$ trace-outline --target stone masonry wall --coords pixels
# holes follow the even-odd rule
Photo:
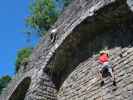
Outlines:
[[[100,87],[100,81],[97,75],[98,68],[99,64],[97,61],[98,54],[94,54],[94,55],[83,62],[80,63],[76,68],[68,77],[64,82],[60,89],[58,93],[58,100],[132,100],[133,98],[133,47],[130,45],[124,46],[126,47],[117,46],[117,43],[114,47],[109,49],[110,55],[111,53],[111,57],[110,59],[112,64],[114,68],[114,72],[116,77],[117,87],[117,88],[114,92],[113,90],[114,88],[110,79],[111,78],[106,78],[105,81],[105,85],[102,87]],[[133,42],[131,34],[131,39],[126,39],[125,42],[129,42],[131,40],[130,44],[132,44]],[[111,39],[117,41],[117,39],[115,38]],[[101,40],[100,43],[101,43],[105,40]],[[120,57],[120,54],[122,54],[122,57]],[[124,39],[124,34],[123,37]]]
[[[83,21],[87,18],[94,16],[95,16],[95,12],[104,7],[115,2],[120,3],[126,4],[127,1],[129,1],[128,4],[132,10],[132,5],[129,5],[132,0],[74,0],[72,4],[67,8],[66,9],[59,18],[58,20],[53,27],[49,30],[48,34],[44,37],[38,45],[33,51],[33,53],[29,61],[27,66],[23,67],[19,71],[13,78],[13,79],[9,84],[3,91],[1,97],[0,95],[0,100],[9,100],[10,97],[11,99],[12,94],[16,94],[14,92],[18,93],[16,92],[17,88],[21,85],[21,82],[27,78],[31,79],[31,81],[30,85],[26,94],[24,94],[25,98],[24,100],[55,100],[58,92],[56,88],[55,84],[51,78],[45,71],[46,68],[49,63],[50,63],[53,56],[54,54],[55,58],[59,47],[61,47],[63,43],[66,39],[72,32],[75,28],[77,26]],[[58,99],[61,100],[65,99],[68,100],[70,99],[66,99],[71,97],[71,99],[76,100],[74,94],[78,92],[75,92],[71,93],[74,96],[69,96],[64,93],[66,93],[71,94],[69,93],[74,90],[71,87],[71,91],[65,92],[62,93],[61,90],[66,90],[66,89],[63,84],[63,87],[62,85],[58,94]],[[53,44],[50,38],[51,30],[53,29],[57,29],[57,32],[55,33],[57,36],[54,43]],[[69,90],[69,83],[66,83],[69,78],[63,83],[67,85]],[[97,86],[92,88],[90,87],[92,89],[96,89]],[[79,77],[82,77],[82,75],[80,76],[78,75],[77,79]],[[84,96],[80,96],[83,97],[79,100],[83,100],[81,99],[84,98]],[[124,49],[129,47],[127,47],[125,45]],[[86,78],[88,83],[89,79]],[[95,60],[92,58],[88,58],[93,60]],[[99,88],[97,91],[93,91],[95,92],[99,91]],[[91,85],[91,82],[90,81],[87,85],[90,83]],[[80,70],[80,67],[77,67],[77,69],[79,68]],[[92,21],[93,24],[93,20],[89,20]],[[72,75],[73,77],[73,73],[74,73],[73,71]],[[96,95],[96,97],[98,96],[100,95]],[[92,97],[88,97],[86,98],[90,98]],[[123,83],[121,86],[124,85]],[[83,82],[82,80],[81,84]],[[76,84],[76,83],[77,82],[73,83]],[[98,84],[98,82],[95,83]],[[77,89],[79,89],[78,86]],[[92,63],[95,64],[97,63]],[[122,68],[124,67],[119,67]],[[121,76],[124,77],[126,76]],[[79,93],[81,92],[80,90]]]

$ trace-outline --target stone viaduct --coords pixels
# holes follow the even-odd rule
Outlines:
[[[7,87],[8,88],[3,89],[2,95],[0,96],[0,100],[133,100],[133,12],[132,14],[133,6],[133,0],[74,0],[65,10],[53,26],[45,37],[41,39],[40,43],[38,45],[33,51],[32,55],[27,65],[22,67],[14,77]],[[115,70],[114,72],[116,77],[117,87],[116,91],[113,91],[113,86],[109,79],[105,79],[106,83],[104,87],[100,87],[100,81],[97,77],[97,68],[99,65],[97,61],[98,52],[104,48],[107,48],[111,55],[111,61],[113,66]],[[55,30],[55,32],[51,33],[52,30]]]

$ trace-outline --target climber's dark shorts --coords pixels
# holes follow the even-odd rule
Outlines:
[[[103,65],[102,66],[102,70],[101,68],[100,72],[102,75],[102,77],[112,76],[113,72],[112,71],[112,66],[108,63]]]

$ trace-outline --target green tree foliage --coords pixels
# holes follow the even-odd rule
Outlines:
[[[18,52],[16,62],[16,66],[15,71],[17,72],[22,64],[28,60],[26,59],[28,59],[32,52],[32,48],[24,48],[19,51]]]
[[[60,14],[64,7],[66,7],[72,0],[35,0],[31,3],[30,10],[30,15],[31,16],[27,17],[26,22],[27,24],[30,28],[30,30],[34,29],[34,32],[30,32],[33,33],[37,33],[39,37],[40,36],[43,36],[55,22]],[[59,6],[62,5],[63,7],[63,8],[58,7]]]
[[[10,81],[11,79],[11,77],[7,75],[5,77],[4,75],[1,79],[0,77],[0,95],[1,93],[3,88],[5,88]]]
[[[27,18],[26,23],[27,21],[27,25],[31,26],[30,27],[35,29],[39,31],[40,32],[38,32],[41,37],[44,33],[46,31],[51,27],[56,20],[59,14],[57,10],[53,1],[54,0],[36,0],[31,4],[30,9],[31,15]]]

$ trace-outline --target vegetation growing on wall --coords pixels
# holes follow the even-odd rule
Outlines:
[[[5,88],[10,81],[11,79],[11,77],[7,75],[5,77],[4,75],[1,79],[0,77],[0,95],[1,93],[3,88]]]
[[[20,67],[23,63],[28,61],[28,59],[32,52],[32,48],[24,48],[19,51],[18,52],[17,59],[16,60],[16,64],[15,71],[17,72],[18,71]]]
[[[68,6],[71,2],[73,0],[63,0],[64,2],[64,7]]]

